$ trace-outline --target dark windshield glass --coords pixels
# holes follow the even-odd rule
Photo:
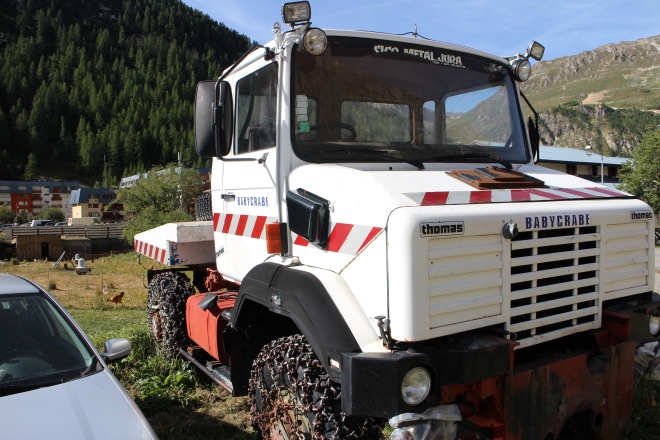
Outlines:
[[[295,51],[292,102],[292,142],[297,155],[308,162],[490,162],[526,163],[528,159],[522,128],[522,119],[516,105],[514,84],[507,67],[487,60],[444,49],[375,40],[331,36],[327,52],[317,57],[307,55],[300,47]]]
[[[101,367],[93,353],[70,323],[44,295],[20,295],[0,298],[0,396],[65,382],[99,371]]]

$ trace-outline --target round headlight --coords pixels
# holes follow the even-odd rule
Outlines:
[[[652,336],[657,336],[660,331],[660,317],[654,316],[650,316],[649,325],[649,332],[650,332]]]
[[[418,405],[427,397],[431,389],[431,377],[429,373],[426,369],[419,367],[415,367],[406,373],[402,382],[401,389],[402,397],[405,403],[409,405]]]
[[[523,58],[518,58],[511,63],[511,68],[514,75],[518,80],[524,82],[528,80],[531,74],[531,64],[527,59]]]
[[[320,29],[316,28],[311,28],[306,31],[303,40],[303,45],[304,49],[308,54],[313,55],[320,55],[324,53],[327,47],[328,43],[327,37],[325,33]]]

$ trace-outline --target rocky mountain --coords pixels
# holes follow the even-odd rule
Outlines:
[[[533,75],[523,87],[523,91],[540,113],[542,142],[548,145],[582,148],[589,143],[598,150],[602,148],[606,155],[627,156],[640,142],[645,133],[660,125],[660,35],[633,41],[607,45],[575,55],[537,63],[533,67]]]

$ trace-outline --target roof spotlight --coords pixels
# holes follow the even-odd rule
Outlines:
[[[293,25],[297,23],[305,23],[311,21],[311,9],[310,5],[308,1],[298,2],[286,3],[282,5],[282,18],[284,22],[288,24]]]

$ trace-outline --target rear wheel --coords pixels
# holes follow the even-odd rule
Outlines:
[[[154,338],[163,348],[167,355],[174,356],[178,353],[178,349],[188,342],[186,319],[186,299],[195,292],[187,276],[181,272],[164,272],[154,276],[149,286],[147,301],[147,315],[149,327]]]
[[[264,438],[277,439],[317,439],[330,438],[345,439],[349,438],[372,439],[382,439],[381,424],[375,419],[350,416],[341,412],[341,401],[340,386],[331,382],[323,366],[314,353],[303,335],[294,335],[273,341],[264,347],[253,364],[250,381],[249,394],[252,402],[251,411],[252,423]]]

